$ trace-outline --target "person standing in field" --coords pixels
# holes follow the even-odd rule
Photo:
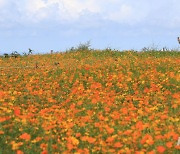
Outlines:
[[[180,37],[177,37],[178,42],[180,45]]]

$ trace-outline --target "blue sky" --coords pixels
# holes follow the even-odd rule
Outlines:
[[[52,49],[55,51],[63,51],[73,46],[77,46],[81,43],[86,43],[89,39],[91,42],[91,47],[94,48],[103,49],[109,47],[121,50],[131,49],[138,50],[142,49],[144,47],[150,47],[154,46],[160,48],[164,47],[171,48],[179,48],[177,40],[177,36],[180,36],[180,1],[178,0],[132,0],[55,0],[0,0],[0,54],[9,53],[16,50],[20,53],[27,52],[29,47],[37,53],[43,53],[48,52]]]

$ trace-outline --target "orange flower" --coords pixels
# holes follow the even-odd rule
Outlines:
[[[97,89],[101,88],[102,85],[100,83],[96,82],[95,82],[91,84],[91,89]]]
[[[84,150],[80,149],[77,149],[77,153],[81,154],[84,153]]]
[[[97,140],[96,139],[92,137],[88,137],[87,141],[92,144],[93,143]]]
[[[136,129],[143,130],[143,123],[144,122],[140,121],[136,123]]]
[[[107,113],[108,111],[109,113],[110,109],[109,107],[105,107],[104,109]]]
[[[150,90],[146,87],[144,90],[144,93],[148,93],[149,91]]]
[[[158,140],[162,140],[164,137],[162,135],[158,135],[154,137],[156,138],[154,139]]]
[[[20,109],[19,108],[15,108],[14,111],[15,116],[19,116],[21,113]]]
[[[81,135],[81,133],[76,133],[76,137],[80,137]]]
[[[4,97],[4,92],[2,91],[0,91],[0,99]]]
[[[175,148],[176,149],[180,150],[180,146],[178,145],[176,145]]]
[[[74,148],[72,144],[71,143],[67,143],[67,146],[68,150],[72,150]]]
[[[42,154],[48,154],[47,150],[45,150],[40,153]]]
[[[123,146],[120,142],[116,142],[114,145],[115,148],[119,148]]]
[[[40,148],[44,150],[45,149],[47,148],[47,144],[43,143],[41,143]]]
[[[108,134],[112,134],[114,132],[114,128],[107,127],[106,129]]]
[[[20,150],[17,150],[16,154],[23,154],[25,153]]]
[[[136,151],[135,154],[145,154],[144,151]]]
[[[92,101],[93,104],[96,104],[97,103],[97,99],[95,98],[93,98]]]
[[[104,119],[105,121],[105,118],[101,113],[98,117],[98,119],[103,121]]]
[[[163,120],[168,118],[168,115],[162,115],[159,117]]]
[[[154,144],[154,142],[152,136],[148,134],[147,134],[142,138],[141,143],[141,144],[145,144],[146,143],[150,145]]]
[[[29,134],[25,133],[23,134],[18,138],[23,139],[27,141],[28,141],[32,138],[31,137]]]
[[[167,142],[166,145],[169,149],[170,148],[173,146],[173,142]]]
[[[132,132],[132,130],[127,130],[122,134],[126,135],[130,135]]]
[[[106,140],[106,142],[113,142],[114,140],[114,138],[112,137],[108,137]]]
[[[177,97],[178,99],[180,94],[179,93],[176,93],[172,95],[172,97],[177,99]]]
[[[120,116],[119,112],[115,111],[111,114],[111,116],[114,120],[118,120],[120,117]]]
[[[126,114],[127,116],[128,112],[127,108],[122,108],[121,111],[125,116]]]
[[[151,151],[146,154],[155,154],[155,152],[153,151]]]
[[[10,117],[0,117],[0,122],[3,122],[10,119]]]
[[[164,146],[159,146],[158,145],[157,150],[159,153],[163,153],[166,149],[165,150]]]
[[[79,106],[83,104],[83,103],[84,102],[80,101],[76,104]]]
[[[88,140],[88,136],[82,136],[81,139],[83,141],[87,141]]]
[[[125,117],[125,119],[126,121],[130,121],[132,119],[130,118],[132,117],[129,116]]]
[[[94,127],[97,127],[101,126],[101,124],[97,122],[96,121],[94,125],[96,126]]]
[[[58,146],[55,144],[53,144],[52,147],[54,149],[58,149]]]

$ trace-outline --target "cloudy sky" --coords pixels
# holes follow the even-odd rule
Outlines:
[[[16,51],[20,52],[27,51],[29,47],[37,52],[37,53],[48,52],[52,49],[55,51],[63,51],[73,46],[76,46],[80,43],[84,43],[90,40],[92,48],[96,48],[103,49],[109,47],[121,50],[130,49],[139,50],[144,47],[154,46],[160,48],[164,47],[171,48],[178,48],[177,36],[180,36],[180,0],[126,0],[0,0],[0,53]]]

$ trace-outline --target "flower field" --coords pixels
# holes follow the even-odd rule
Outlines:
[[[0,154],[29,154],[74,153],[78,154],[85,153],[100,153],[141,154],[146,153],[150,154],[163,153],[167,154],[180,152],[180,145],[177,145],[178,137],[180,137],[180,52],[143,52],[141,53],[128,51],[126,52],[104,51],[79,51],[63,53],[25,56],[16,58],[0,58]]]

